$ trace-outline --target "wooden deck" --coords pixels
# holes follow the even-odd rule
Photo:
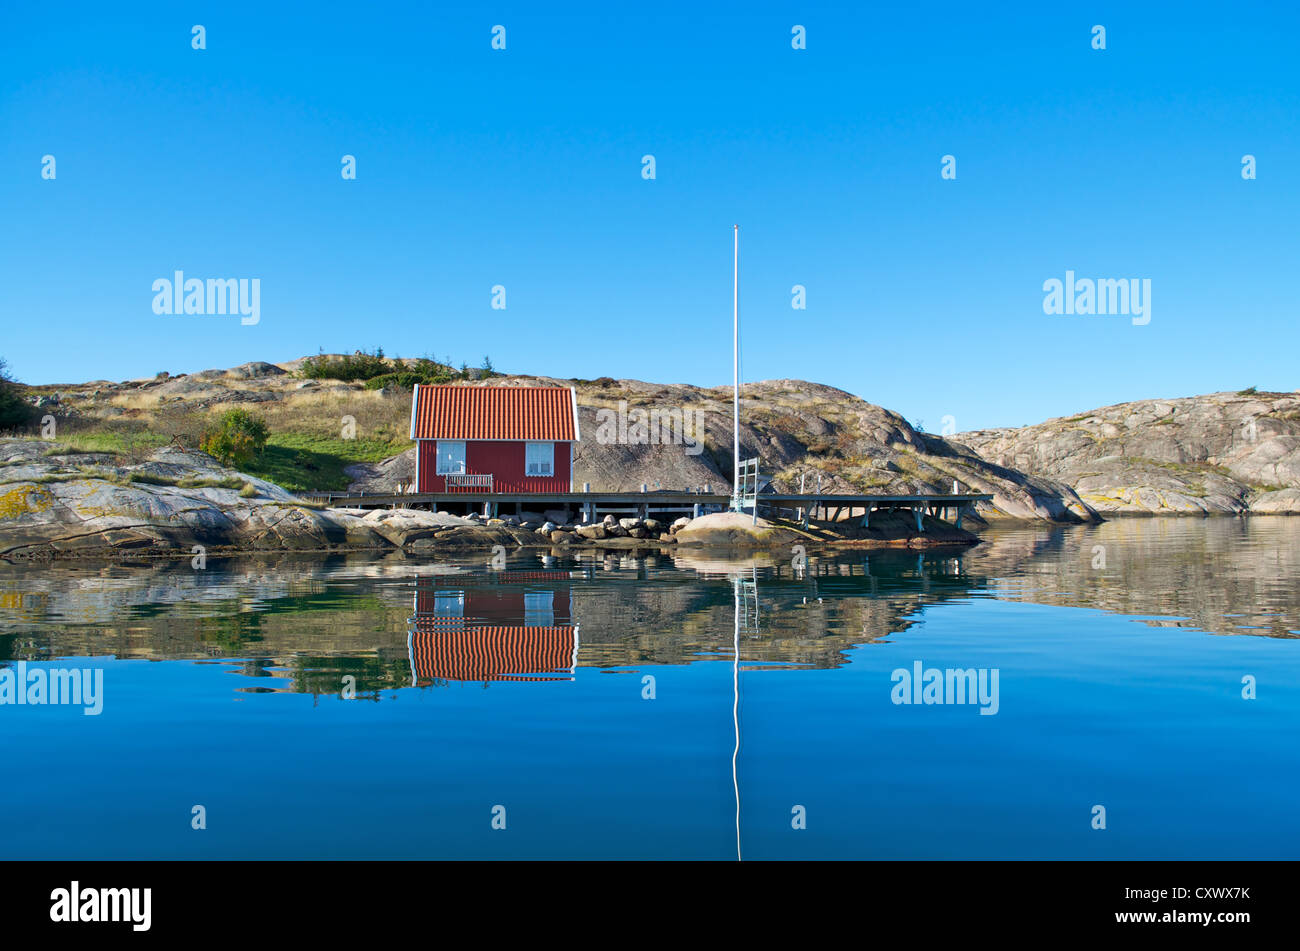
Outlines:
[[[502,506],[513,506],[516,513],[555,510],[579,513],[589,522],[605,514],[631,514],[643,517],[671,513],[697,515],[728,509],[731,499],[729,494],[681,491],[526,493],[463,491],[392,494],[333,492],[302,493],[303,497],[337,507],[354,508],[394,507],[477,510],[489,515],[500,514]],[[873,510],[909,510],[917,516],[918,531],[924,514],[947,519],[947,512],[954,512],[956,525],[960,527],[963,513],[970,512],[975,503],[992,500],[992,494],[970,493],[895,495],[879,494],[760,494],[757,498],[758,507],[807,522],[810,517],[831,521],[859,515],[867,526]]]

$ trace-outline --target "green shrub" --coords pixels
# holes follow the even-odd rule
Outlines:
[[[246,465],[265,448],[270,433],[264,421],[246,410],[232,409],[224,413],[218,424],[205,432],[200,442],[200,448],[226,465],[238,467]]]
[[[7,363],[0,357],[0,431],[15,429],[27,425],[33,420],[35,413],[33,408],[23,399],[14,380],[7,370]]]
[[[404,368],[369,379],[365,384],[365,389],[378,389],[388,387],[395,387],[410,389],[415,385],[437,385],[470,378],[470,370],[463,365],[459,371],[453,369],[450,363],[442,363],[426,358],[422,358]]]
[[[388,387],[398,387],[410,389],[416,384],[431,382],[422,378],[419,374],[407,371],[401,371],[384,374],[367,380],[364,385],[367,390],[376,390]]]
[[[443,362],[425,356],[409,363],[386,358],[381,347],[371,353],[359,352],[350,356],[328,357],[323,354],[307,358],[298,371],[300,376],[312,379],[328,379],[344,381],[364,381],[367,389],[378,389],[390,386],[410,388],[416,384],[433,385],[468,379],[474,372],[483,377],[495,375],[490,358],[484,357],[484,367],[472,372],[463,361],[458,370],[453,367],[450,356]]]
[[[360,351],[355,354],[333,358],[322,355],[307,358],[300,368],[299,375],[311,379],[331,379],[345,381],[368,380],[394,371],[399,367],[384,356],[382,347],[377,349],[372,353]]]

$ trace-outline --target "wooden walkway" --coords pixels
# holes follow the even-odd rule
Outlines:
[[[440,509],[450,506],[481,511],[487,515],[499,515],[502,506],[513,506],[516,513],[558,510],[579,512],[588,523],[605,514],[629,514],[644,518],[660,514],[688,514],[694,516],[727,509],[732,499],[729,494],[680,491],[529,493],[462,491],[389,494],[334,492],[303,493],[301,497],[337,507],[354,508],[402,507]],[[976,502],[992,500],[992,494],[970,493],[895,495],[855,494],[763,494],[757,496],[758,508],[781,513],[807,524],[809,517],[833,521],[858,515],[868,527],[872,511],[908,510],[915,514],[919,531],[924,515],[948,519],[950,510],[960,528],[963,513],[969,513]]]

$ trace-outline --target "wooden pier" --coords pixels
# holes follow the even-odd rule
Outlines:
[[[730,508],[730,494],[661,490],[638,492],[569,492],[521,493],[463,490],[442,492],[383,493],[319,492],[301,494],[305,498],[339,508],[427,508],[437,510],[478,511],[487,516],[498,516],[504,508],[513,507],[515,514],[564,510],[568,522],[570,513],[580,514],[585,522],[594,522],[605,514],[628,515],[645,518],[668,514],[697,516]],[[915,514],[918,531],[922,530],[922,518],[927,515],[953,521],[960,529],[963,514],[970,513],[975,503],[992,500],[992,494],[970,493],[896,495],[848,494],[799,494],[761,493],[756,498],[757,508],[802,522],[806,526],[811,517],[823,522],[858,517],[869,527],[872,512],[907,510]]]

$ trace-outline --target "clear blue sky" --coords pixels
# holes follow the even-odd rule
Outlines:
[[[715,384],[730,383],[731,224],[741,224],[743,377],[803,378],[841,387],[938,431],[946,414],[962,429],[1021,424],[1123,400],[1243,388],[1295,389],[1300,161],[1300,15],[1295,4],[651,4],[638,14],[630,4],[391,5],[224,3],[8,5],[0,34],[0,351],[19,378],[32,383],[117,379],[380,346],[389,354],[447,356],[512,372]],[[151,283],[179,268],[192,277],[260,278],[261,321],[153,314]],[[1082,276],[1152,280],[1152,321],[1043,314],[1043,282],[1070,269]],[[791,285],[807,286],[807,311],[790,309]],[[341,155],[357,156],[357,181],[340,178]],[[1257,156],[1258,180],[1242,181],[1241,156]],[[507,26],[507,50],[490,49],[492,25]],[[957,156],[957,180],[940,179],[942,155]],[[491,285],[507,287],[507,310],[491,310]],[[807,50],[791,50],[792,25],[807,27]],[[193,24],[207,27],[207,50],[191,50]],[[1091,49],[1092,25],[1107,27],[1107,50]],[[41,180],[42,155],[56,156],[57,179]],[[656,156],[657,180],[641,179],[643,154]]]

